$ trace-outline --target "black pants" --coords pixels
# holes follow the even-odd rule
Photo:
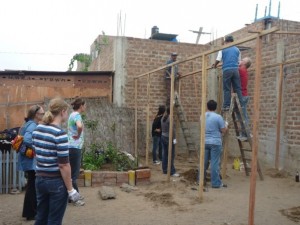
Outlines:
[[[37,206],[36,194],[35,183],[35,171],[33,170],[28,170],[30,171],[26,171],[27,177],[27,186],[24,201],[23,207],[23,211],[22,216],[28,218],[34,218],[36,214]]]

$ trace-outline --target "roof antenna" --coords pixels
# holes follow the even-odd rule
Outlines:
[[[257,16],[258,8],[258,4],[256,4],[256,6],[255,17],[254,22],[257,21]]]
[[[280,7],[281,5],[279,0],[278,7],[278,13],[277,17],[279,20],[280,16]]]

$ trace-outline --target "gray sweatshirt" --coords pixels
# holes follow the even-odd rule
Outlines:
[[[170,122],[170,118],[169,115],[167,119],[164,123],[163,119],[164,121],[164,115],[161,120],[161,126],[162,132],[162,136],[167,137],[169,137],[169,130]],[[176,128],[174,122],[173,125],[173,139],[176,139]]]

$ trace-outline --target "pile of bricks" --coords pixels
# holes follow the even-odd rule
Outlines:
[[[106,186],[119,186],[123,184],[123,183],[127,183],[128,185],[129,181],[128,172],[108,171],[92,171],[92,187],[97,187],[105,185]],[[151,174],[151,170],[148,168],[143,168],[135,170],[135,181],[136,185],[140,185],[149,184],[150,182]],[[79,187],[84,187],[84,175],[82,172],[77,180],[77,183]]]

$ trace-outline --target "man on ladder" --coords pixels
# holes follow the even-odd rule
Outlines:
[[[233,46],[226,48],[218,52],[218,55],[215,62],[212,66],[212,68],[217,68],[217,66],[220,62],[221,61],[223,62],[222,66],[223,78],[223,104],[222,111],[224,112],[229,111],[230,107],[231,95],[231,85],[233,88],[234,92],[238,95],[241,105],[243,106],[240,78],[238,69],[239,67],[239,63],[241,60],[241,55],[239,50],[236,46]],[[233,36],[230,35],[225,37],[225,44],[228,44],[234,41]]]

